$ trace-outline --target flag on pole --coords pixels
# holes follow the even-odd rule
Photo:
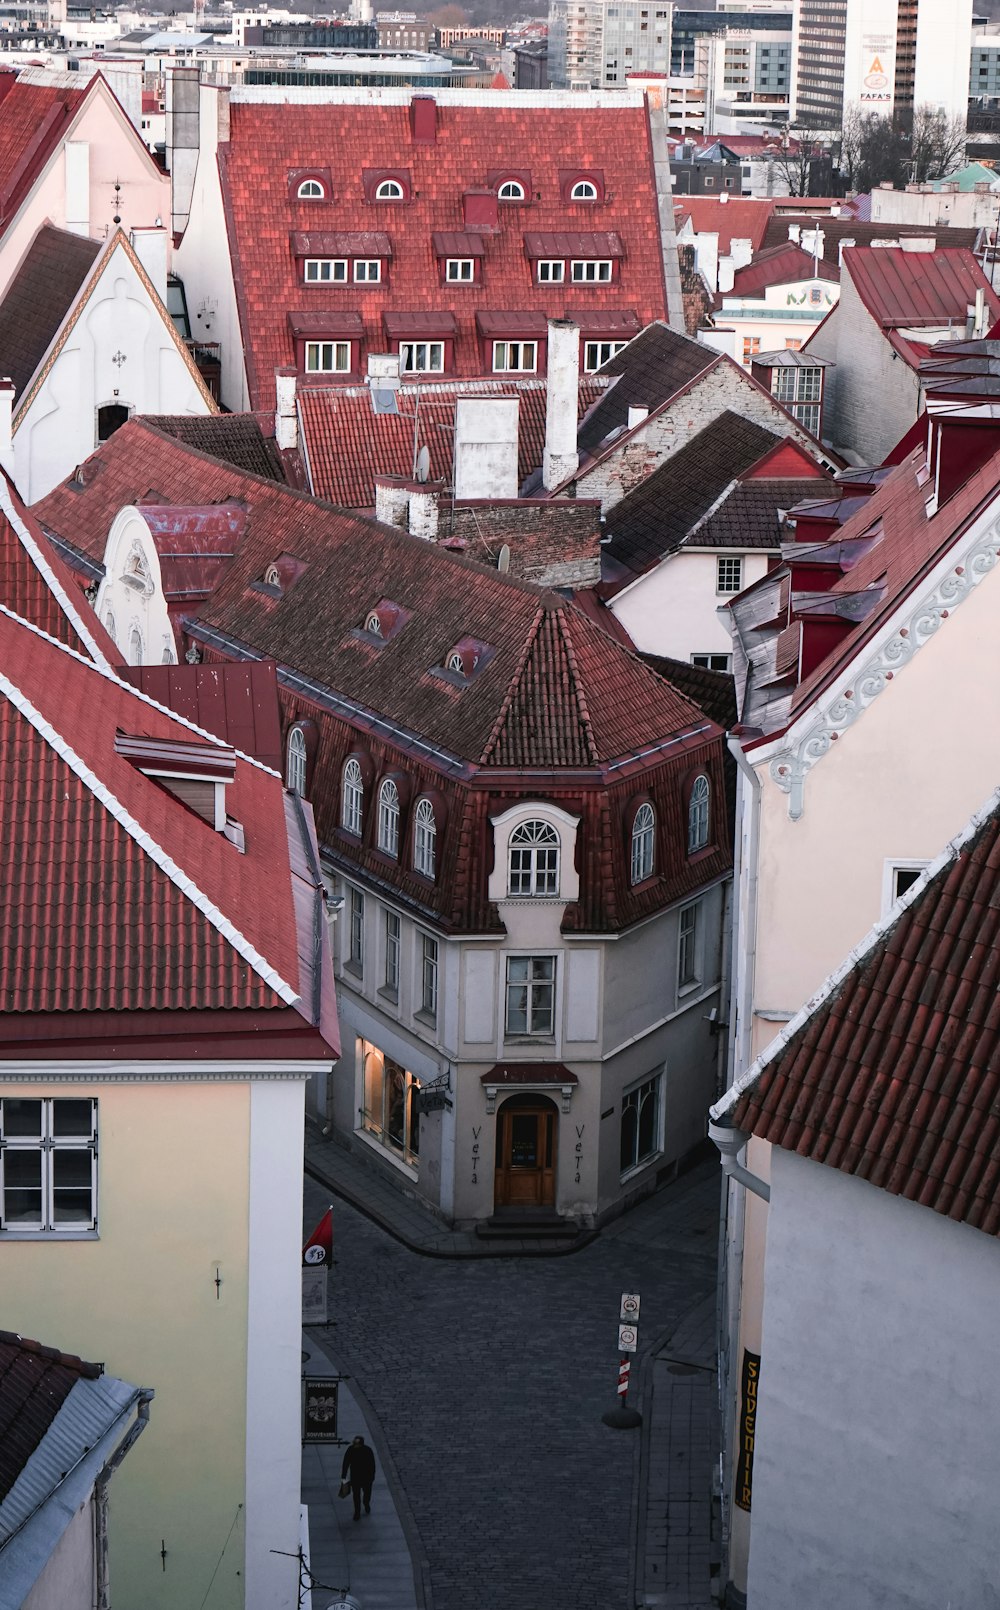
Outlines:
[[[332,1206],[324,1215],[304,1245],[302,1256],[302,1324],[326,1324],[328,1320],[328,1275],[332,1262],[333,1231]]]

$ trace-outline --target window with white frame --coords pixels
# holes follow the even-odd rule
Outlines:
[[[305,737],[300,727],[293,727],[289,734],[286,755],[286,787],[300,795],[304,795],[306,788],[307,754]]]
[[[678,987],[683,990],[693,987],[699,980],[699,906],[696,902],[682,908],[679,913],[678,930]]]
[[[622,1099],[620,1133],[620,1173],[624,1175],[657,1155],[661,1148],[660,1128],[661,1088],[662,1075],[657,1074],[625,1092]]]
[[[597,199],[597,189],[593,182],[588,180],[580,180],[573,185],[570,192],[570,199],[576,201]]]
[[[412,373],[443,372],[445,365],[445,350],[444,343],[439,341],[427,342],[401,342],[399,347],[401,372]]]
[[[534,372],[537,365],[537,343],[532,341],[493,342],[493,371],[502,373],[527,372]]]
[[[350,891],[349,912],[349,945],[348,964],[357,971],[362,971],[364,956],[364,895],[362,891],[352,887]]]
[[[555,1015],[555,980],[556,960],[555,956],[511,956],[507,958],[505,1032],[507,1037],[533,1036],[550,1037],[554,1035]]]
[[[632,885],[639,884],[652,876],[654,868],[655,834],[655,814],[651,803],[645,802],[638,807],[632,824],[631,843],[630,878]]]
[[[917,880],[921,875],[927,863],[921,863],[903,866],[899,865],[892,867],[892,898],[893,902],[897,901]]]
[[[341,813],[341,826],[348,832],[357,837],[362,836],[364,785],[360,765],[356,759],[352,758],[345,764],[343,775]]]
[[[398,855],[400,811],[399,796],[397,785],[392,779],[386,779],[379,790],[378,813],[378,848],[395,859]]]
[[[307,283],[342,283],[348,280],[348,264],[346,259],[308,258],[304,260],[304,278]]]
[[[414,828],[413,857],[414,869],[423,876],[433,880],[436,867],[436,838],[437,830],[433,806],[429,799],[422,799],[417,803],[414,813]]]
[[[404,199],[404,192],[402,184],[394,179],[388,179],[380,182],[375,189],[375,200],[399,200]]]
[[[398,994],[400,964],[401,932],[401,922],[398,913],[385,909],[385,931],[384,935],[385,947],[384,989],[394,997]]]
[[[351,368],[351,342],[306,341],[305,346],[305,369],[307,373],[349,373]]]
[[[36,1098],[6,1097],[0,1100],[0,1230],[12,1232],[79,1232],[95,1230],[97,1215],[97,1101],[92,1098]]]
[[[586,372],[595,372],[622,350],[626,342],[609,341],[587,341],[584,345],[584,368]]]
[[[421,1012],[432,1018],[436,1018],[438,998],[438,942],[424,933],[421,937],[421,978],[420,982]]]
[[[353,266],[353,278],[355,283],[380,283],[382,278],[382,259],[355,259]]]
[[[742,556],[727,556],[717,557],[717,579],[716,592],[721,595],[732,595],[741,591],[743,583],[743,561]]]
[[[323,185],[317,179],[306,179],[299,184],[297,194],[299,199],[319,200],[324,199],[325,193]]]
[[[456,259],[446,259],[445,272],[446,281],[469,283],[473,282],[475,275],[475,260],[471,258],[464,258]]]
[[[703,773],[696,777],[691,790],[688,809],[688,853],[692,854],[706,847],[709,840],[710,814],[710,787],[709,780]]]
[[[520,201],[525,199],[525,188],[520,182],[513,180],[507,180],[500,185],[497,193],[499,200],[510,201]]]
[[[559,892],[559,862],[560,844],[559,835],[550,823],[540,820],[532,820],[515,827],[509,839],[508,852],[508,892],[513,897],[538,896],[556,896]]]
[[[575,283],[606,283],[611,281],[613,268],[612,260],[587,259],[587,260],[571,260],[571,280]]]
[[[565,260],[539,260],[537,266],[537,283],[562,283],[565,279]]]
[[[706,652],[691,654],[691,665],[719,672],[730,672],[732,664],[732,655],[725,653]]]

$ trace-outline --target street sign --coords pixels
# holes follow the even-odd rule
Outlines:
[[[622,1293],[620,1308],[620,1321],[637,1324],[640,1312],[640,1294]]]
[[[620,1324],[618,1334],[619,1352],[634,1353],[637,1349],[637,1327],[631,1324]]]

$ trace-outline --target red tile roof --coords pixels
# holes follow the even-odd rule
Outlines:
[[[817,260],[812,255],[788,241],[787,245],[774,247],[756,253],[752,262],[746,267],[736,272],[732,291],[726,295],[749,297],[761,296],[769,287],[817,278],[839,284],[840,272],[821,257]]]
[[[27,81],[19,78],[0,100],[0,234],[10,221],[48,159],[57,146],[96,80],[73,88]]]
[[[102,663],[120,665],[122,656],[82,595],[76,579],[40,527],[33,513],[26,509],[4,475],[0,474],[0,604],[81,654]]]
[[[413,470],[414,413],[419,405],[419,438],[430,452],[430,479],[450,483],[452,475],[455,403],[458,396],[519,396],[518,484],[522,484],[543,458],[547,382],[538,379],[525,382],[493,380],[457,385],[402,386],[397,393],[400,412],[395,415],[375,414],[367,387],[304,388],[299,399],[303,449],[312,489],[317,496],[349,509],[373,509],[375,475],[412,476]],[[579,416],[605,391],[608,381],[587,375],[579,383]]]
[[[275,369],[295,361],[286,310],[357,311],[364,320],[366,350],[385,351],[384,314],[454,311],[458,328],[454,359],[459,376],[483,373],[483,359],[474,321],[477,311],[532,308],[560,318],[595,309],[632,311],[641,325],[665,315],[666,306],[649,130],[645,109],[628,99],[616,110],[586,105],[544,108],[522,106],[513,93],[500,106],[442,96],[436,108],[436,141],[415,143],[407,104],[280,104],[231,102],[229,143],[220,147],[219,157],[252,406],[273,407]],[[394,253],[383,285],[307,286],[299,282],[289,239],[298,232],[329,230],[387,233]],[[486,239],[481,284],[443,286],[431,243],[435,231],[465,231],[463,193],[502,182],[504,159],[529,177],[531,198],[526,204],[500,204],[496,229],[469,224]],[[624,247],[619,284],[537,285],[525,248],[525,235],[540,233],[617,233]],[[292,198],[288,174],[309,168],[332,168],[333,201],[309,203]],[[366,200],[363,174],[407,171],[412,187],[411,201],[376,203]],[[596,203],[563,201],[560,172],[602,170],[606,199]]]
[[[718,249],[721,256],[729,256],[733,239],[750,239],[755,254],[761,246],[766,229],[774,211],[774,202],[769,200],[739,199],[723,199],[711,197],[686,196],[675,206],[690,218],[695,234],[719,233]]]
[[[788,1026],[720,1106],[736,1127],[990,1234],[1000,1232],[1000,798],[998,794],[907,893],[888,921],[877,926],[844,966]]]
[[[895,247],[844,247],[843,266],[851,278],[865,307],[882,328],[947,325],[951,321],[964,333],[968,305],[975,303],[977,290],[984,291],[988,307],[994,319],[1000,316],[1000,301],[971,251],[965,248],[939,248],[931,252],[913,252]]]

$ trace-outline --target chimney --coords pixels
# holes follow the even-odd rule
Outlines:
[[[14,468],[14,458],[12,440],[12,420],[15,396],[15,385],[9,377],[4,377],[0,382],[0,465],[13,478]]]
[[[577,429],[579,388],[580,333],[578,328],[570,319],[548,321],[546,420],[546,428],[542,479],[544,488],[551,492],[578,469]]]
[[[378,522],[403,530],[407,530],[410,495],[409,484],[395,477],[377,476],[375,482],[375,517]]]
[[[498,199],[494,192],[485,188],[468,190],[463,196],[463,218],[465,231],[497,232],[499,228]]]
[[[855,239],[851,238],[843,238],[838,244],[838,267],[842,272],[843,268],[843,255],[845,250],[850,247],[854,247],[857,243]]]
[[[748,265],[752,262],[753,250],[753,241],[748,238],[732,238],[730,244],[730,256],[735,271]]]
[[[409,500],[408,521],[409,532],[412,536],[434,542],[437,537],[439,514],[439,487],[422,485],[411,491]]]
[[[718,269],[718,293],[725,294],[732,292],[734,285],[735,270],[733,260],[730,256],[719,260]]]
[[[454,448],[454,494],[456,500],[508,500],[517,498],[519,489],[518,466],[519,397],[459,397],[456,402]]]
[[[177,233],[183,233],[188,221],[201,140],[199,67],[174,67],[166,75],[166,160],[171,179],[172,228]]]
[[[163,305],[166,306],[167,294],[167,231],[161,226],[130,229],[130,240],[134,251]]]
[[[283,368],[275,371],[276,389],[275,438],[279,450],[295,450],[298,446],[298,424],[296,402],[297,371],[293,368]]]
[[[69,232],[86,237],[90,232],[90,182],[89,141],[67,141],[64,150],[64,170],[66,201],[66,227]]]
[[[801,225],[797,223],[792,223],[788,225],[788,238],[794,244],[799,245],[801,236]]]
[[[415,96],[411,98],[409,110],[412,141],[416,144],[436,144],[437,108],[435,98],[428,96]]]

